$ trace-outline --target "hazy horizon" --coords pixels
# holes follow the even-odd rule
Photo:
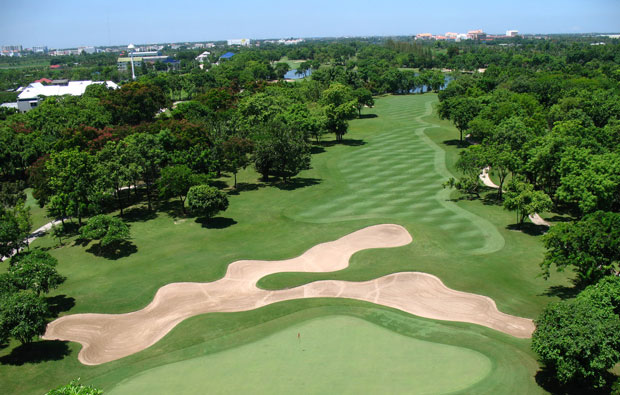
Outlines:
[[[440,35],[448,31],[459,32],[482,28],[486,33],[499,34],[514,29],[523,34],[554,34],[607,33],[620,32],[620,2],[613,0],[595,0],[587,2],[574,0],[537,2],[532,0],[524,0],[518,3],[500,4],[496,1],[481,0],[474,6],[451,0],[442,2],[440,7],[424,2],[417,4],[403,0],[383,2],[379,7],[376,2],[347,0],[338,2],[319,0],[307,5],[299,5],[279,0],[264,1],[259,4],[245,0],[236,1],[234,8],[223,4],[208,4],[185,0],[169,3],[154,4],[141,0],[122,2],[117,0],[85,2],[70,0],[55,3],[51,9],[48,3],[37,0],[24,4],[2,2],[0,9],[5,18],[0,28],[0,45],[20,45],[27,47],[46,45],[51,48],[68,48],[80,46],[109,46],[137,44],[209,41],[217,41],[235,38],[264,39],[294,37],[316,38],[325,37],[403,36],[426,32]]]

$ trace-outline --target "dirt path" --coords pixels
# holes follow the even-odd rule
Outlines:
[[[490,169],[489,167],[484,168],[479,176],[485,186],[496,189],[499,189],[499,186],[494,183],[490,178],[488,174]],[[537,225],[545,226],[549,227],[550,225],[549,223],[540,217],[538,213],[535,213],[528,216],[531,222]]]
[[[297,258],[280,261],[241,260],[230,264],[223,279],[208,283],[173,283],[160,288],[151,303],[142,310],[125,314],[80,314],[61,317],[49,324],[43,338],[74,341],[84,345],[77,358],[86,365],[95,365],[115,360],[140,351],[154,344],[186,318],[210,312],[234,312],[251,310],[280,301],[305,298],[336,297],[356,299],[399,309],[415,315],[435,319],[466,322],[482,325],[522,338],[530,337],[535,327],[531,320],[512,316],[499,312],[493,300],[487,297],[448,289],[436,276],[416,272],[396,273],[366,282],[319,281],[286,290],[270,291],[256,288],[257,281],[267,275],[280,272],[332,272],[348,267],[350,257],[356,252],[367,249],[396,247],[408,244],[413,240],[406,229],[398,225],[387,224],[367,227],[334,241],[316,245]]]

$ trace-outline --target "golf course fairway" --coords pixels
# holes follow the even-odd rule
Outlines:
[[[389,393],[434,394],[463,390],[485,378],[492,370],[492,361],[481,353],[465,348],[429,342],[405,336],[360,319],[346,316],[329,316],[297,324],[255,342],[214,354],[157,367],[124,380],[111,390],[108,394],[228,393],[290,393],[300,391],[304,393],[379,393],[389,388]]]

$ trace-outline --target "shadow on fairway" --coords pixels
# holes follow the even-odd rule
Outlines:
[[[37,363],[49,361],[55,361],[60,360],[71,354],[67,341],[39,341],[21,345],[13,349],[10,354],[0,357],[0,364],[5,365],[15,365],[20,366],[29,363]]]
[[[313,155],[322,153],[326,152],[325,148],[321,147],[323,146],[313,144],[310,148],[310,153]],[[320,144],[318,143],[317,143],[315,144]]]
[[[467,146],[465,142],[462,142],[458,139],[452,139],[450,140],[445,140],[442,142],[444,145],[455,146],[462,148],[464,148]]]
[[[200,217],[196,218],[195,222],[201,224],[202,228],[213,229],[223,229],[231,226],[237,224],[237,221],[231,218],[224,217],[220,217],[208,218]]]
[[[367,119],[376,118],[379,116],[376,114],[361,114],[363,115],[359,116],[359,119]]]
[[[548,288],[545,292],[540,295],[543,296],[547,296],[558,297],[563,300],[571,299],[577,296],[584,288],[577,285],[572,286],[572,287],[560,285],[552,286]]]
[[[571,222],[576,220],[576,219],[569,217],[565,217],[556,215],[547,219],[550,222]]]
[[[256,183],[238,182],[237,185],[236,190],[235,188],[231,188],[227,193],[230,195],[237,195],[242,192],[249,191],[254,191],[264,187],[267,186],[265,183]]]
[[[85,251],[97,256],[102,257],[111,260],[115,260],[129,256],[137,252],[137,247],[132,243],[128,241],[122,241],[124,242],[117,243],[113,246],[103,247],[98,243],[93,245]]]
[[[162,201],[158,207],[158,211],[165,213],[173,219],[185,217],[185,213],[183,213],[181,206],[181,201],[177,198],[166,201]]]
[[[314,178],[297,177],[293,178],[287,182],[280,181],[272,183],[274,184],[272,185],[281,190],[294,190],[320,184],[322,179]]]
[[[75,299],[72,297],[68,297],[64,295],[58,295],[51,297],[47,297],[46,300],[51,316],[55,318],[62,312],[68,311],[75,306]]]
[[[539,236],[545,234],[549,227],[542,225],[538,225],[531,223],[523,223],[522,225],[516,224],[511,224],[506,226],[507,230],[512,230],[521,231],[526,234],[533,236]]]
[[[367,144],[364,140],[358,139],[349,139],[343,138],[343,140],[339,142],[335,140],[323,141],[322,141],[316,144],[323,147],[331,147],[339,145],[350,146],[362,146],[366,144]]]
[[[607,373],[603,376],[608,384],[601,388],[595,389],[585,384],[577,382],[573,382],[565,384],[558,382],[554,375],[552,370],[544,367],[536,373],[535,380],[540,387],[552,394],[564,394],[568,395],[587,394],[608,394],[612,393],[613,387],[612,389],[613,384],[617,377],[610,373]]]
[[[124,211],[124,215],[121,217],[124,221],[129,222],[145,222],[152,219],[156,218],[156,212],[153,210],[149,210],[145,205],[140,207],[133,207],[128,209]]]

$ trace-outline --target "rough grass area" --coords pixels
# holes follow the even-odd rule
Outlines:
[[[343,144],[335,144],[331,135],[314,147],[313,168],[303,172],[289,184],[258,182],[256,173],[250,169],[238,173],[239,191],[231,191],[229,210],[206,222],[181,216],[177,200],[160,204],[157,214],[148,213],[143,204],[128,209],[125,215],[136,250],[112,259],[94,255],[91,245],[78,245],[71,239],[61,247],[48,236],[32,244],[48,248],[59,261],[58,271],[69,279],[50,296],[60,314],[95,312],[122,313],[137,310],[150,303],[157,289],[173,281],[213,281],[222,277],[229,263],[243,259],[276,260],[297,256],[317,244],[335,239],[369,225],[394,222],[403,226],[413,235],[413,243],[405,247],[362,251],[352,257],[350,268],[334,273],[281,273],[264,278],[258,285],[267,288],[285,288],[321,279],[361,281],[400,271],[420,271],[435,274],[450,288],[490,296],[505,313],[534,318],[550,300],[566,295],[570,285],[565,276],[554,273],[548,282],[538,277],[543,251],[539,236],[511,230],[515,217],[490,199],[470,201],[440,187],[453,172],[459,149],[454,143],[459,134],[448,122],[438,120],[431,110],[438,100],[435,94],[390,96],[378,99],[375,108],[363,110],[363,118],[353,121]],[[42,393],[78,377],[107,390],[125,379],[153,368],[229,350],[258,340],[291,336],[285,329],[294,328],[307,320],[336,314],[355,316],[415,339],[463,347],[484,355],[494,364],[491,373],[465,392],[475,393],[529,393],[537,390],[534,376],[538,367],[527,342],[479,326],[428,320],[367,303],[334,299],[287,301],[245,313],[216,313],[195,317],[181,323],[160,342],[137,354],[99,366],[82,366],[77,360],[78,344],[62,342],[37,342],[25,350],[12,343],[0,350],[0,393]],[[266,384],[278,383],[280,372],[264,377]],[[411,353],[411,366],[418,364],[423,356]],[[343,386],[357,378],[347,377],[337,385]],[[390,365],[376,374],[391,375]],[[265,359],[264,364],[274,366],[278,361]],[[232,185],[230,177],[217,180]],[[436,371],[439,375],[447,367],[439,365]],[[208,386],[209,374],[200,379]]]

